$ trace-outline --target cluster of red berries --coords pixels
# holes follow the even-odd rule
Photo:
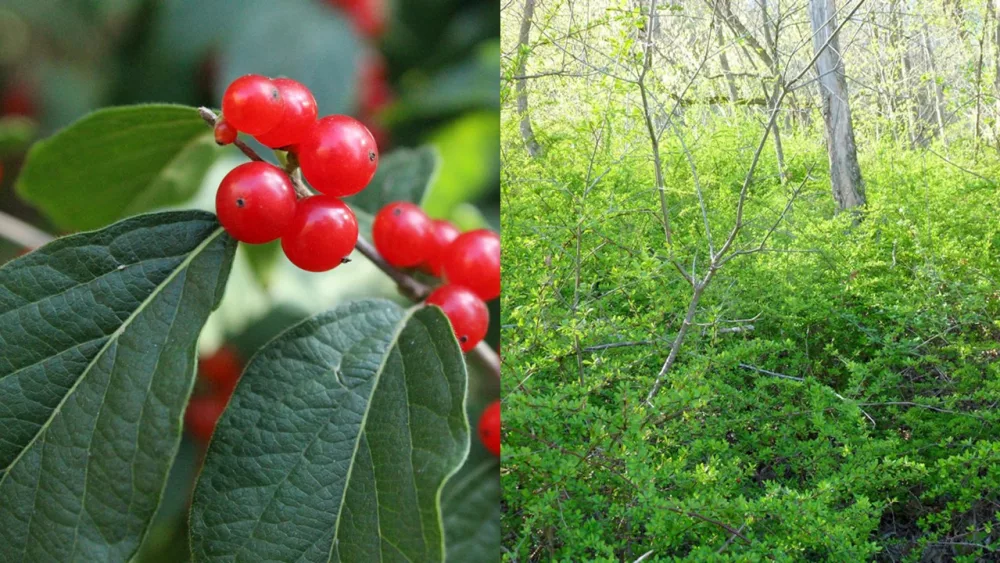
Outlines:
[[[307,271],[325,271],[338,266],[353,249],[358,239],[358,223],[352,211],[340,198],[363,191],[374,175],[378,160],[377,146],[368,128],[348,116],[335,115],[319,119],[315,99],[305,86],[293,80],[247,75],[232,82],[223,96],[223,117],[216,122],[215,137],[219,144],[235,143],[239,131],[251,135],[267,147],[288,151],[307,181],[322,194],[299,198],[288,172],[265,162],[248,162],[233,169],[221,182],[216,198],[216,210],[221,224],[236,240],[257,245],[279,239],[283,250],[291,262]],[[500,296],[500,241],[497,233],[484,229],[462,233],[447,221],[430,219],[417,205],[398,201],[382,208],[373,221],[373,243],[387,264],[403,268],[418,268],[446,282],[428,295],[426,303],[441,307],[451,324],[462,350],[468,352],[484,339],[490,322],[486,302]],[[196,438],[208,441],[243,367],[231,349],[225,348],[201,362],[200,371],[215,392],[192,398],[185,416],[189,430]],[[479,436],[485,448],[500,456],[500,404],[496,401],[485,410],[479,422]],[[371,106],[384,102],[387,92],[371,92]]]
[[[481,442],[487,450],[496,456],[500,456],[501,450],[501,410],[500,401],[494,401],[485,409],[480,418],[478,426],[478,431]]]
[[[287,78],[272,79],[257,75],[246,75],[231,82],[223,97],[222,116],[215,126],[215,140],[222,145],[234,142],[239,131],[249,134],[268,147],[287,151],[293,156],[306,180],[322,194],[298,199],[291,179],[284,170],[264,162],[250,162],[234,168],[221,182],[216,198],[216,212],[223,227],[238,241],[260,245],[280,238],[283,251],[290,261],[304,270],[316,272],[330,270],[344,261],[357,242],[358,224],[354,213],[340,198],[356,194],[366,187],[374,175],[378,162],[378,149],[373,136],[363,124],[349,116],[333,115],[317,119],[318,109],[313,95],[303,84]]]
[[[372,233],[374,245],[381,255],[390,265],[407,268],[418,267],[432,275],[443,279],[447,282],[433,291],[426,299],[426,303],[440,306],[450,321],[463,351],[470,351],[485,337],[489,323],[489,313],[485,302],[500,296],[500,241],[497,234],[484,228],[460,234],[457,228],[446,221],[430,219],[417,205],[404,202],[396,202],[383,207],[375,216]]]
[[[237,352],[230,346],[224,345],[211,355],[201,357],[198,363],[199,393],[191,398],[185,412],[185,425],[189,434],[199,442],[207,443],[211,437],[217,422],[225,408],[243,370],[243,361]]]

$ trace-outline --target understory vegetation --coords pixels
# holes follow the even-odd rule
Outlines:
[[[804,186],[763,252],[737,258],[722,268],[705,294],[679,361],[651,406],[643,402],[685,314],[692,288],[668,262],[646,157],[616,161],[580,149],[594,138],[586,122],[553,134],[544,157],[534,160],[516,153],[506,153],[503,193],[504,343],[504,545],[513,560],[633,560],[652,549],[658,557],[684,556],[693,560],[884,560],[954,552],[970,562],[990,551],[1000,535],[1000,321],[998,190],[999,164],[995,158],[972,160],[972,147],[953,143],[946,158],[930,151],[915,152],[890,143],[865,147],[860,156],[866,175],[868,205],[857,226],[849,213],[834,214],[820,131],[785,137],[788,182],[781,184],[773,159],[765,155],[748,203],[749,222],[739,241],[747,245],[760,239],[782,211],[794,186]],[[757,125],[715,126],[686,141],[698,161],[711,223],[729,225]],[[704,243],[703,223],[681,148],[666,147],[671,192],[674,245],[690,256]]]
[[[505,561],[619,561],[627,563],[679,561],[1000,562],[1000,125],[1000,1],[937,0],[652,0],[519,0],[502,11],[501,137],[503,406],[502,543]]]

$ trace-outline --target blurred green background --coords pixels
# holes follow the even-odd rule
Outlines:
[[[423,206],[431,216],[453,220],[462,230],[482,227],[499,228],[499,3],[485,0],[0,0],[0,210],[55,235],[62,234],[47,219],[20,199],[12,187],[28,147],[97,108],[151,102],[164,102],[218,108],[223,90],[233,78],[249,72],[293,78],[311,87],[322,114],[347,113],[365,122],[378,138],[382,155],[401,147],[433,146],[441,161]],[[279,251],[241,245],[222,306],[212,317],[202,337],[201,352],[206,358],[224,344],[236,349],[244,360],[276,333],[296,321],[351,297],[376,294],[398,299],[392,283],[362,258],[326,274],[309,274],[291,266]],[[202,454],[198,445],[185,437],[159,516],[141,554],[144,561],[180,561],[188,557],[184,531],[188,491]],[[246,158],[232,147],[219,148],[215,162],[180,207],[213,209],[215,191],[223,175]],[[483,404],[498,395],[498,381],[476,374],[472,365],[470,404]],[[0,264],[25,251],[24,245],[0,238]],[[492,326],[488,341],[499,346],[498,327]],[[496,300],[490,305],[493,319],[500,319]]]

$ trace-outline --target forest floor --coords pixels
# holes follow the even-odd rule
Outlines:
[[[860,154],[868,202],[857,225],[850,214],[835,214],[820,134],[786,135],[787,181],[781,183],[774,159],[765,159],[753,183],[738,248],[754,248],[779,216],[796,186],[802,189],[761,252],[733,259],[720,270],[702,297],[693,326],[653,403],[644,402],[687,310],[693,288],[669,261],[671,255],[689,271],[701,272],[708,262],[707,221],[717,242],[728,232],[756,130],[720,127],[690,142],[705,200],[703,217],[683,153],[675,147],[664,148],[673,246],[667,245],[648,157],[611,149],[580,150],[589,140],[583,132],[552,141],[541,158],[505,154],[502,195],[504,392],[503,524],[505,559],[514,561],[656,561],[679,560],[975,561],[1000,559],[1000,220],[1000,162],[994,148],[962,144],[913,150],[893,145],[865,146]]]

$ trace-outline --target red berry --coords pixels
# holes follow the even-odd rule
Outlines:
[[[196,439],[201,442],[209,442],[218,420],[225,408],[227,402],[227,398],[210,395],[208,396],[192,397],[185,412],[185,423],[187,431]]]
[[[373,243],[380,254],[389,264],[399,267],[410,267],[418,265],[428,258],[431,249],[434,224],[419,206],[405,202],[395,202],[385,206],[375,216],[372,229]]]
[[[478,427],[478,431],[481,441],[485,448],[495,455],[499,457],[501,452],[501,408],[500,401],[495,401],[484,410],[481,416]]]
[[[498,235],[490,230],[482,229],[464,233],[454,240],[444,253],[443,268],[445,279],[450,283],[458,284],[469,288],[482,299],[487,301],[498,297],[501,292],[500,257],[500,240]]]
[[[430,249],[425,263],[427,272],[436,277],[442,277],[443,261],[447,250],[451,243],[460,235],[460,231],[453,225],[449,222],[444,220],[434,220],[431,241]]]
[[[281,122],[284,111],[284,103],[278,87],[269,78],[259,75],[249,74],[236,79],[227,88],[222,99],[222,110],[227,120],[238,130],[251,135],[261,135],[270,131]]]
[[[289,260],[303,270],[314,272],[331,270],[340,264],[352,251],[357,241],[359,232],[356,217],[349,207],[339,199],[331,196],[319,195],[299,200],[293,221],[281,241],[282,249]]]
[[[280,148],[295,144],[305,137],[316,120],[318,113],[317,103],[309,89],[299,82],[286,78],[280,78],[272,81],[279,91],[284,104],[284,112],[282,120],[274,129],[256,137],[259,142],[271,148]]]
[[[386,17],[385,0],[328,0],[328,3],[347,12],[357,30],[368,37],[373,38],[380,36],[384,31]]]
[[[238,130],[222,118],[215,124],[214,133],[216,143],[220,145],[228,145],[233,143],[238,137]]]
[[[386,76],[387,72],[384,60],[381,56],[376,55],[367,58],[362,64],[360,72],[359,87],[360,110],[364,116],[372,116],[392,101],[393,95],[391,88]]]
[[[237,166],[223,178],[216,196],[216,211],[221,224],[232,237],[242,242],[257,244],[269,242],[280,238],[290,225],[296,210],[296,196],[289,178],[283,171],[272,165],[264,162],[249,162]]]
[[[28,82],[18,82],[11,85],[0,97],[0,115],[5,115],[31,117],[35,116],[37,112],[35,101],[35,95],[33,89]]]
[[[311,185],[321,192],[338,197],[344,197],[358,193],[367,186],[374,174],[378,163],[378,150],[372,134],[362,123],[348,116],[340,115],[331,115],[323,118],[316,122],[304,139],[299,143],[298,156],[302,173]]]
[[[224,395],[228,396],[236,386],[242,371],[243,363],[237,352],[230,346],[224,345],[211,355],[200,357],[198,365],[198,373],[201,378],[211,383],[214,389]]]
[[[474,348],[486,335],[489,323],[489,312],[485,303],[472,292],[463,287],[454,285],[443,285],[432,292],[426,299],[425,303],[440,306],[450,321],[463,352],[467,352]]]
[[[348,10],[355,27],[364,35],[370,38],[376,38],[382,35],[385,29],[386,19],[385,0],[353,0]]]

